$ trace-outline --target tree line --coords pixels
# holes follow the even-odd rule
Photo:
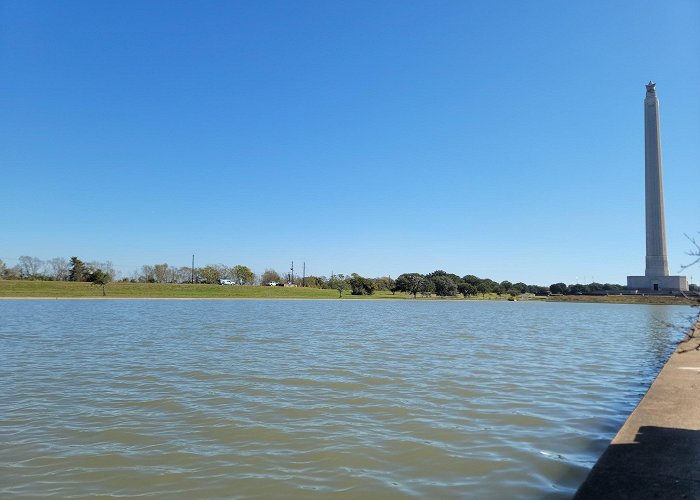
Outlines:
[[[371,295],[376,291],[399,292],[413,295],[450,297],[461,295],[465,297],[490,294],[515,296],[528,293],[538,295],[561,294],[596,294],[617,293],[626,289],[623,285],[606,283],[568,284],[561,282],[545,286],[527,284],[522,282],[496,281],[471,275],[460,276],[440,270],[426,274],[416,273],[404,273],[394,279],[389,276],[370,278],[354,273],[348,275],[332,273],[330,277],[322,276],[300,276],[268,269],[258,275],[245,265],[209,264],[201,267],[181,266],[172,266],[166,263],[144,265],[129,278],[123,277],[121,281],[149,283],[200,283],[215,284],[223,280],[229,280],[238,285],[256,285],[283,284],[324,289],[335,289],[341,297],[344,291],[356,295]],[[58,257],[46,261],[30,256],[20,256],[17,265],[9,267],[0,259],[0,279],[17,280],[22,279],[91,282],[103,285],[115,279],[116,274],[112,262],[84,262],[76,256],[67,259]],[[691,285],[691,290],[700,291],[698,285]]]
[[[91,282],[104,279],[107,275],[110,280],[115,276],[114,266],[110,261],[104,262],[84,262],[77,257],[72,257],[68,259],[59,257],[48,260],[42,260],[36,257],[26,256],[20,256],[17,265],[9,267],[0,259],[0,279],[16,280],[70,281]]]

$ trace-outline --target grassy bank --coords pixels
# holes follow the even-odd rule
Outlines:
[[[130,283],[116,282],[106,286],[107,298],[188,298],[211,299],[338,299],[338,291],[311,288],[287,287],[227,286],[198,284]],[[27,298],[102,298],[102,288],[89,283],[64,282],[52,281],[0,280],[0,297]],[[616,295],[604,296],[562,295],[564,296],[538,297],[534,300],[565,302],[629,303],[638,304],[699,304],[696,299],[689,300],[679,297]],[[413,297],[403,294],[380,291],[371,296],[353,296],[348,292],[343,293],[342,300],[405,300]],[[468,300],[506,300],[506,296],[488,294],[484,297],[479,296]],[[459,301],[464,299],[455,297],[447,300]],[[420,298],[417,300],[437,300],[434,298]]]
[[[115,282],[106,286],[107,298],[171,298],[252,299],[337,299],[339,295],[337,290],[295,287],[238,286],[229,286],[198,284],[143,283]],[[102,287],[83,282],[39,281],[23,280],[0,280],[0,297],[30,298],[34,297],[59,298],[102,298]],[[370,298],[377,299],[407,299],[405,294],[398,293],[394,295],[390,292],[377,292]],[[355,300],[368,297],[356,297],[345,291],[342,298]]]
[[[118,298],[289,298],[326,299],[338,297],[338,292],[333,290],[322,290],[310,288],[261,287],[245,286],[228,286],[197,284],[135,283],[116,282],[106,286],[107,297]],[[102,287],[90,283],[76,282],[41,281],[14,281],[0,280],[0,297],[64,297],[68,298],[91,297],[102,297]]]

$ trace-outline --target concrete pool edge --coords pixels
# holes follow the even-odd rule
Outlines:
[[[641,401],[628,418],[578,490],[574,498],[578,500],[609,498],[621,499],[668,498],[700,498],[700,315],[689,333],[689,337],[680,343],[660,372]]]

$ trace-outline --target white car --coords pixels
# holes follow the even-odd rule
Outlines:
[[[225,279],[219,279],[219,284],[222,285],[235,285],[235,283],[233,280]]]

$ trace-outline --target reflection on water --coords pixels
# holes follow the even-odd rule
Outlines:
[[[0,402],[0,495],[232,497],[306,497],[313,495],[517,498],[569,497],[651,381],[681,335],[667,324],[689,325],[690,307],[526,303],[319,301],[0,301],[0,373],[4,387]]]
[[[650,305],[645,307],[647,318],[647,326],[646,331],[649,337],[648,341],[650,345],[650,352],[654,354],[657,362],[654,366],[650,367],[655,375],[665,363],[668,357],[668,344],[674,341],[677,342],[688,329],[688,325],[696,315],[692,308],[686,314],[687,320],[680,319],[675,308],[669,308],[662,305]]]

